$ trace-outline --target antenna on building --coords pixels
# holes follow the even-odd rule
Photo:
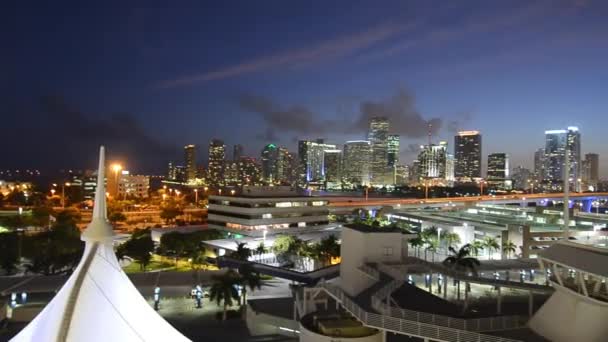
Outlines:
[[[428,127],[428,143],[429,147],[431,145],[432,135],[432,123],[429,122]]]

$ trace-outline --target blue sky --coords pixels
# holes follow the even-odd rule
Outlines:
[[[581,129],[583,152],[608,153],[603,137],[607,127],[608,33],[608,3],[604,1],[519,1],[303,1],[299,2],[269,1],[200,2],[110,1],[87,6],[80,2],[16,2],[1,12],[8,49],[0,70],[7,125],[37,132],[6,157],[6,166],[61,167],[90,163],[86,152],[95,144],[105,143],[116,157],[141,170],[162,170],[167,160],[181,157],[181,146],[191,142],[201,146],[199,162],[204,162],[206,144],[214,136],[230,144],[243,143],[249,155],[258,156],[264,143],[275,142],[295,150],[296,139],[321,137],[338,144],[365,136],[364,120],[371,115],[385,113],[395,120],[392,130],[402,136],[402,161],[409,163],[415,157],[408,146],[426,142],[426,122],[435,122],[433,141],[446,140],[452,145],[455,129],[478,129],[483,133],[483,155],[495,152],[511,153],[514,165],[530,165],[533,151],[544,144],[544,130],[576,125]],[[28,154],[66,149],[61,156],[30,158]],[[608,176],[608,158],[601,158],[602,176]]]

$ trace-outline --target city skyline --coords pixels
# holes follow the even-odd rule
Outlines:
[[[19,3],[6,21],[10,28],[7,76],[11,86],[2,110],[7,115],[8,139],[20,141],[19,148],[7,150],[4,162],[7,168],[59,168],[95,165],[85,152],[93,144],[106,143],[110,152],[118,159],[129,160],[137,170],[161,173],[168,160],[179,159],[181,146],[192,143],[202,147],[214,138],[221,138],[227,145],[244,144],[244,155],[256,155],[267,143],[277,143],[295,152],[298,140],[324,139],[332,144],[365,138],[368,118],[380,114],[388,116],[401,140],[401,161],[409,163],[417,154],[414,148],[425,142],[428,123],[433,124],[433,141],[450,140],[457,130],[477,129],[484,135],[484,161],[488,154],[504,152],[511,156],[511,164],[531,167],[533,150],[544,145],[543,131],[555,127],[578,126],[585,135],[582,153],[608,154],[602,142],[605,101],[601,81],[607,72],[601,66],[608,53],[608,46],[600,33],[605,30],[606,3],[589,1],[519,1],[496,5],[471,0],[470,5],[437,6],[404,2],[388,2],[380,9],[370,2],[353,5],[343,1],[328,9],[323,2],[285,7],[279,3],[241,4],[240,10],[189,3],[180,8],[141,7],[109,4],[100,8],[52,5],[35,7]],[[600,159],[601,178],[608,175],[608,160]],[[34,63],[32,56],[46,55],[44,63]],[[256,32],[249,32],[253,17],[266,19],[255,20]],[[20,139],[23,130],[31,132],[29,139]],[[311,14],[321,24],[310,27]],[[206,160],[206,150],[201,150],[200,159]],[[300,32],[295,28],[307,26],[309,30]],[[41,155],[31,159],[30,154],[40,151]],[[72,41],[89,42],[75,46]],[[64,148],[66,153],[51,153]],[[211,18],[225,18],[221,23]]]

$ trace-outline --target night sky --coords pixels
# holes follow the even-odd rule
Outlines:
[[[427,122],[433,122],[433,141],[447,140],[452,148],[454,131],[462,129],[482,130],[484,162],[490,152],[508,152],[513,158],[512,165],[531,165],[533,150],[544,145],[544,130],[578,126],[582,133],[583,152],[601,153],[601,176],[608,177],[608,147],[605,142],[608,125],[608,1],[484,1],[157,1],[122,1],[100,1],[88,6],[81,1],[21,1],[0,5],[2,48],[0,54],[0,109],[3,132],[1,168],[32,168],[95,167],[96,144],[107,144],[111,157],[140,172],[163,172],[168,159],[182,160],[184,143],[199,144],[199,162],[206,162],[207,143],[212,138],[222,138],[228,145],[242,143],[247,154],[258,157],[263,145],[270,142],[286,145],[295,152],[297,139],[322,137],[332,144],[365,137],[368,117],[386,114],[391,120],[391,131],[402,135],[402,162],[411,163],[416,146],[427,141]]]

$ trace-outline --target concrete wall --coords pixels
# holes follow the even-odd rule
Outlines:
[[[251,335],[256,336],[278,334],[293,337],[299,335],[295,332],[299,327],[299,323],[296,321],[282,317],[274,316],[262,313],[257,313],[249,307],[247,307],[246,314],[246,324]],[[286,329],[294,330],[290,331]]]
[[[529,325],[532,330],[550,340],[556,342],[584,341],[587,342],[600,342],[608,340],[608,303],[594,300],[583,296],[573,292],[560,286],[555,286],[556,290],[546,303],[541,307],[530,321]]]
[[[300,324],[299,331],[300,329],[300,342],[381,342],[383,341],[382,337],[383,333],[379,331],[375,334],[370,336],[354,338],[342,337],[333,337],[322,335],[307,329],[302,325]]]
[[[341,247],[340,283],[343,290],[353,297],[373,284],[374,280],[364,275],[358,268],[366,262],[376,262],[399,261],[403,254],[403,235],[400,233],[364,233],[347,227],[343,227],[341,236],[342,242]]]

